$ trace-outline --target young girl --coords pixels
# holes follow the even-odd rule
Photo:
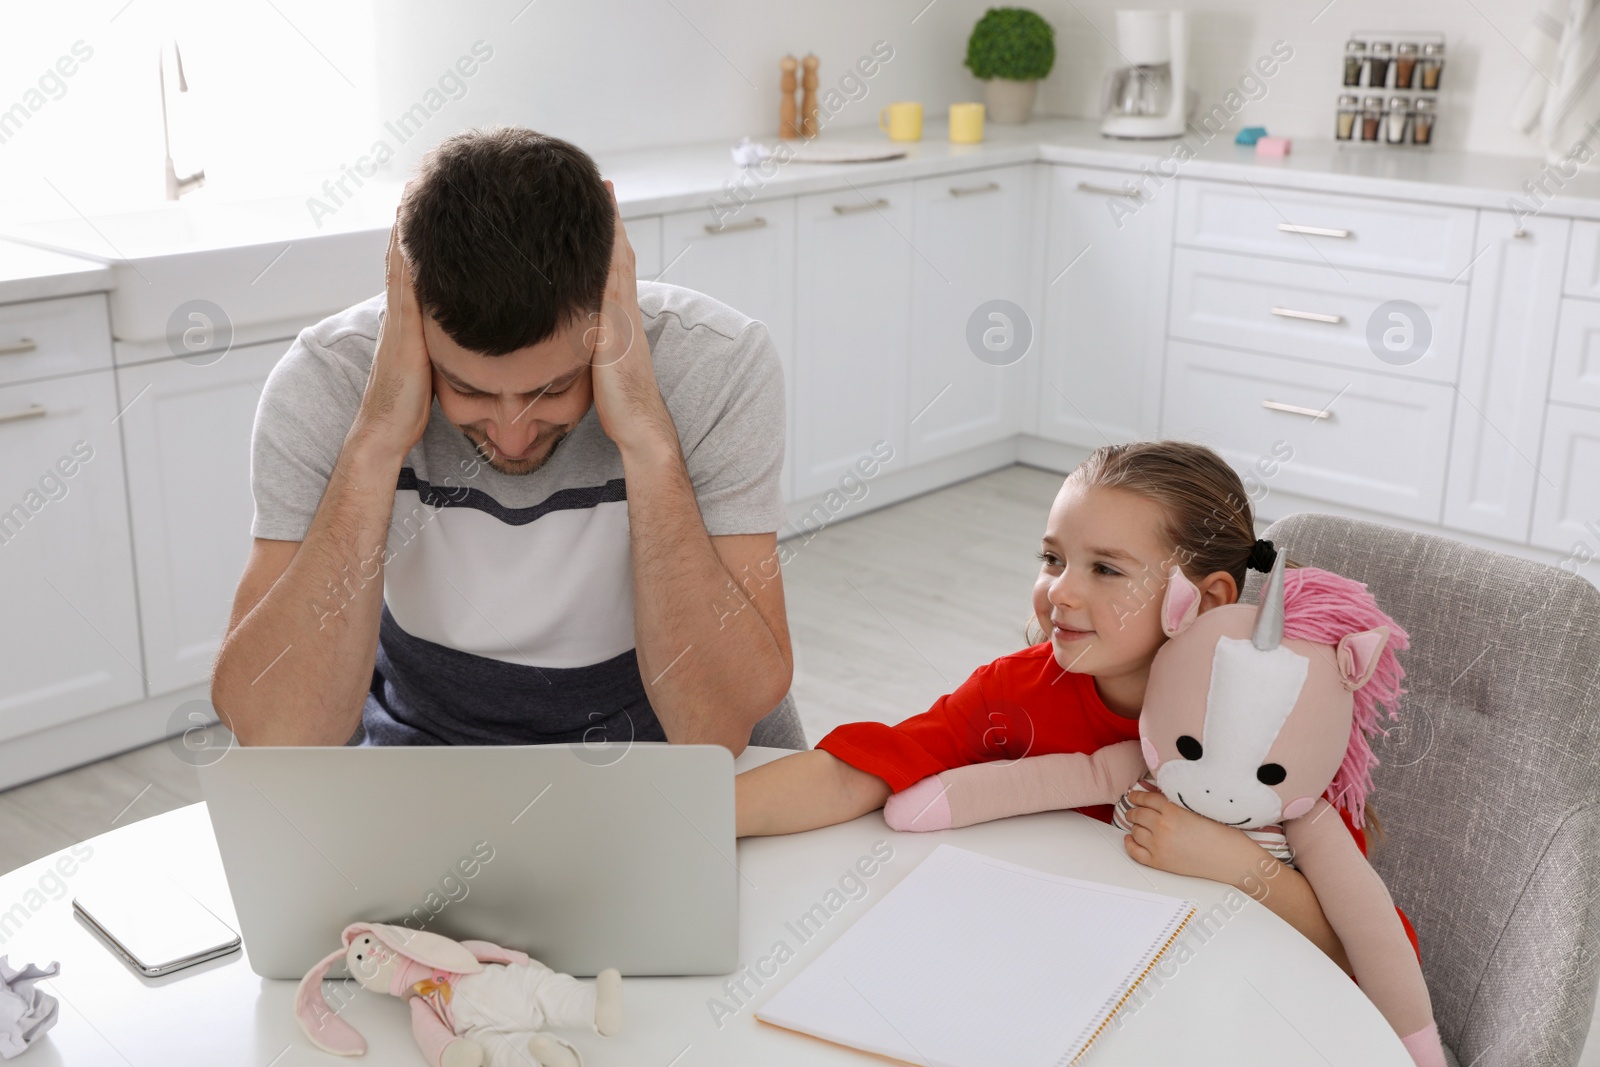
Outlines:
[[[1248,569],[1269,570],[1273,548],[1255,537],[1253,512],[1240,479],[1214,452],[1199,445],[1166,441],[1102,447],[1068,475],[1051,508],[1039,557],[1042,565],[1033,592],[1033,616],[1046,635],[1042,642],[981,667],[927,711],[893,726],[875,722],[848,723],[827,734],[814,749],[775,760],[736,777],[737,835],[786,834],[842,822],[883,807],[888,797],[931,775],[962,765],[1052,753],[1088,753],[1138,736],[1138,720],[1152,659],[1165,639],[1158,613],[1171,566],[1177,564],[1201,592],[1200,612],[1237,601]],[[1350,965],[1304,876],[1268,855],[1244,833],[1167,803],[1159,792],[1135,793],[1125,848],[1136,861],[1175,873],[1210,878],[1252,893],[1350,972]],[[1082,810],[1109,823],[1110,805]],[[1363,834],[1349,827],[1365,852]]]

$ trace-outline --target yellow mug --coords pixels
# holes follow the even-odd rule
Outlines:
[[[949,140],[956,143],[980,143],[983,139],[985,111],[985,105],[979,101],[974,103],[955,103],[950,105],[949,114]]]
[[[892,141],[908,142],[921,141],[923,110],[920,102],[896,102],[880,110],[879,121],[880,130],[885,130]],[[888,117],[887,126],[885,122],[885,113]]]

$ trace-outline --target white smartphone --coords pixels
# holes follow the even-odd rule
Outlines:
[[[87,888],[73,898],[74,909],[116,953],[144,975],[155,977],[235,951],[241,946],[239,935],[173,881],[163,878],[152,880],[134,878]]]

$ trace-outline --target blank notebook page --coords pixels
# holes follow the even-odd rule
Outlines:
[[[755,1013],[757,1019],[856,1048],[911,1062],[950,1067],[1063,1067],[1077,1059],[1195,911],[1194,902],[1053,875],[943,844]]]

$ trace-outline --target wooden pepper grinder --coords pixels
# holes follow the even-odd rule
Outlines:
[[[781,61],[782,76],[781,80],[780,113],[780,125],[779,138],[784,139],[794,139],[800,135],[796,121],[796,104],[795,100],[797,60],[791,55],[786,55]]]
[[[818,59],[815,55],[808,53],[803,62],[804,73],[803,78],[803,92],[801,108],[801,135],[808,139],[815,137],[819,133],[817,93],[818,77],[817,73]]]

